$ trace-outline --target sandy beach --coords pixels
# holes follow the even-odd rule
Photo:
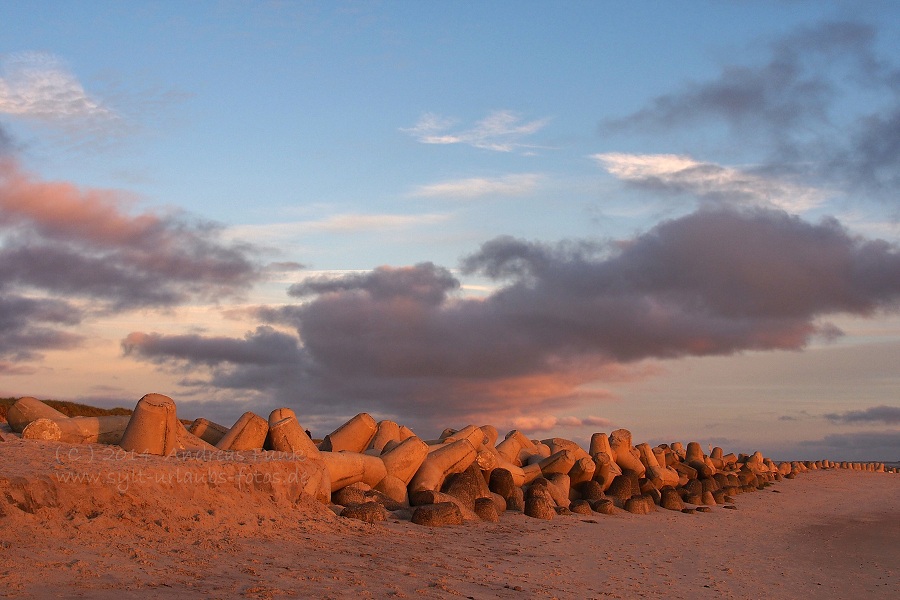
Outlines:
[[[330,598],[734,598],[896,598],[900,587],[900,475],[837,469],[809,471],[761,490],[736,496],[736,511],[714,506],[709,513],[686,514],[659,509],[648,515],[633,515],[618,509],[614,515],[567,515],[543,521],[508,510],[498,523],[470,522],[457,526],[429,528],[396,519],[374,524],[343,518],[310,498],[292,499],[289,487],[246,481],[212,486],[187,476],[209,466],[176,464],[181,480],[131,480],[128,485],[88,484],[62,480],[78,463],[98,474],[110,468],[99,459],[109,448],[11,440],[0,445],[0,598],[87,598],[272,598],[307,597]],[[141,464],[150,474],[174,469],[163,457],[146,457]],[[98,452],[87,460],[86,447]]]

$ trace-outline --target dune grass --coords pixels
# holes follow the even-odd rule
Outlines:
[[[46,404],[70,417],[81,416],[131,415],[133,410],[124,408],[117,408],[105,409],[73,402],[52,400],[41,400]],[[0,418],[5,421],[8,410],[15,403],[18,398],[0,398]]]

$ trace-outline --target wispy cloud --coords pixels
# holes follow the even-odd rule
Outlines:
[[[832,413],[823,415],[825,418],[835,422],[851,424],[860,423],[871,423],[875,422],[889,424],[900,424],[900,407],[894,406],[881,405],[861,410],[853,410],[840,413]]]
[[[404,229],[421,225],[430,225],[447,220],[449,216],[445,214],[341,214],[329,217],[323,220],[309,223],[309,227],[336,233],[352,233],[364,231]]]
[[[760,175],[734,168],[698,161],[686,155],[604,153],[591,156],[609,173],[630,185],[661,192],[692,195],[705,201],[743,205],[778,207],[796,213],[807,211],[821,204],[827,197],[826,191],[789,182],[777,177]]]
[[[513,174],[495,178],[471,178],[452,180],[419,186],[412,191],[411,195],[421,197],[460,198],[467,199],[488,196],[518,196],[525,195],[535,190],[542,176],[534,173],[524,173],[522,174]]]
[[[311,233],[324,231],[329,233],[344,234],[401,230],[440,223],[449,219],[451,215],[440,213],[412,214],[383,214],[341,213],[318,219],[276,223],[232,226],[228,228],[227,235],[232,240],[251,239],[262,245],[279,244],[298,240]]]
[[[31,52],[8,55],[0,64],[0,112],[17,118],[27,119],[60,129],[70,134],[82,132],[88,135],[107,135],[120,133],[126,122],[119,113],[100,99],[87,92],[79,81],[66,67],[61,60],[51,54]]]
[[[466,144],[477,148],[503,152],[510,152],[522,149],[531,149],[540,147],[524,142],[525,138],[533,135],[546,126],[550,119],[546,118],[527,121],[518,113],[507,110],[499,110],[491,113],[486,117],[469,127],[458,127],[456,120],[429,113],[424,114],[414,126],[401,130],[411,135],[419,142],[427,144]]]

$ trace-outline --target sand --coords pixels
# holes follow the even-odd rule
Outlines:
[[[835,469],[806,472],[757,492],[736,496],[737,511],[716,507],[709,513],[685,514],[662,510],[642,516],[627,513],[560,516],[546,522],[510,512],[503,514],[500,523],[469,522],[460,526],[429,528],[396,519],[374,525],[338,517],[326,507],[303,497],[296,503],[289,486],[262,481],[259,475],[269,469],[287,476],[303,467],[292,463],[264,464],[245,457],[237,469],[258,475],[210,486],[197,474],[210,471],[210,462],[156,458],[101,460],[110,447],[78,446],[11,440],[0,446],[0,597],[19,598],[290,598],[670,598],[900,598],[900,475]],[[179,480],[130,479],[126,485],[61,481],[61,473],[135,473],[136,468],[147,474],[177,471]]]

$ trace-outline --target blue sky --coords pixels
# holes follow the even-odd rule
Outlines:
[[[0,393],[129,405],[151,390],[175,397],[182,417],[206,416],[229,424],[245,411],[293,405],[309,427],[324,433],[361,410],[430,432],[475,421],[586,440],[592,431],[625,427],[647,441],[699,440],[739,451],[759,450],[786,458],[890,458],[900,454],[900,272],[897,186],[900,176],[900,10],[892,2],[560,3],[29,2],[0,5],[0,238],[5,266],[0,301]]]

